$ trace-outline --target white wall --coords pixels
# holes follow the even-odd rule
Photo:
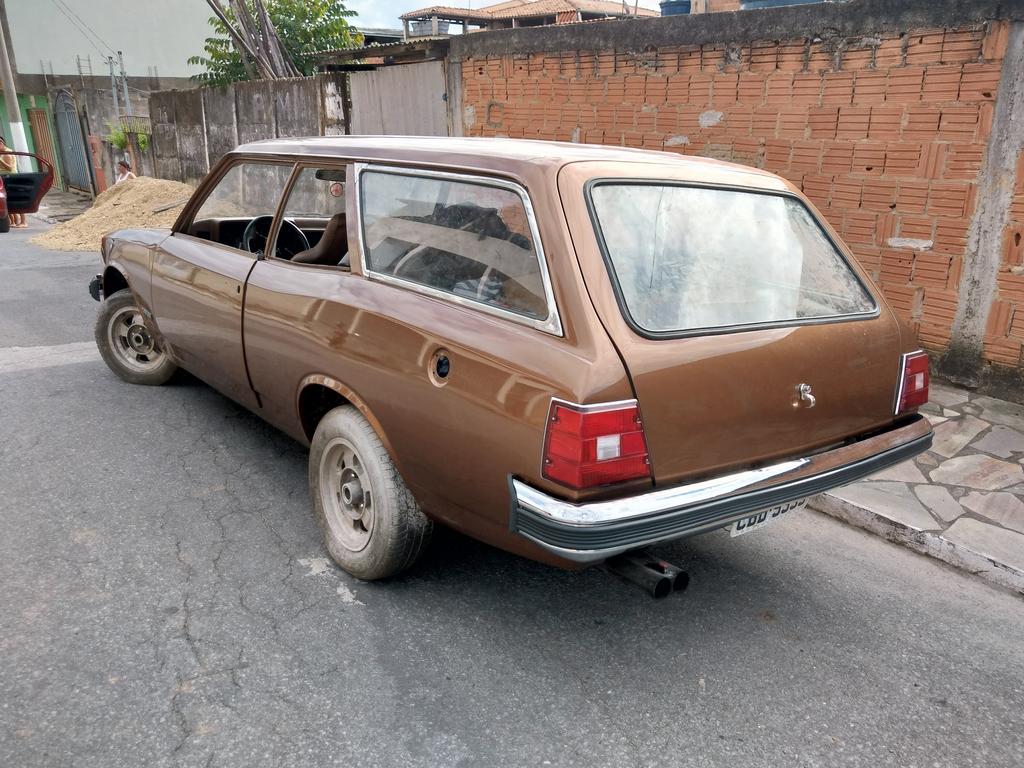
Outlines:
[[[93,75],[103,75],[109,72],[105,57],[122,50],[128,76],[152,77],[154,66],[159,77],[186,77],[197,73],[202,68],[186,65],[188,57],[202,53],[203,42],[212,32],[206,21],[213,14],[205,0],[4,0],[18,73],[30,74],[51,73],[59,75],[77,75],[76,56],[91,56]]]

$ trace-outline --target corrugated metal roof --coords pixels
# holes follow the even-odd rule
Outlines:
[[[485,21],[493,18],[488,14],[479,9],[477,10],[448,6],[430,6],[402,14],[400,18],[404,20],[436,16],[447,18],[464,19],[477,19]]]
[[[627,2],[616,2],[612,0],[507,0],[499,3],[477,9],[461,8],[450,6],[431,6],[402,14],[401,19],[417,19],[435,16],[447,18],[485,21],[495,19],[528,18],[575,11],[607,15],[615,17],[638,16],[659,16],[659,12],[651,9],[632,6]]]

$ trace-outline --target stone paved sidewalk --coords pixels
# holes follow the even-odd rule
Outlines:
[[[930,403],[922,409],[935,428],[934,445],[929,452],[861,481],[823,495],[811,503],[813,507],[1024,594],[1024,406],[968,392],[932,380]]]
[[[44,197],[35,216],[50,224],[60,223],[80,214],[92,205],[92,198],[84,193],[72,191],[64,191],[57,188],[51,188]]]

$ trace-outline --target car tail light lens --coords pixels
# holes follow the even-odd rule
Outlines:
[[[899,414],[914,410],[928,402],[929,394],[930,372],[928,355],[922,351],[911,352],[902,356],[901,371],[896,413]]]
[[[543,475],[549,479],[574,489],[581,489],[650,476],[649,453],[637,402],[632,400],[606,404],[581,406],[553,399],[547,425],[543,463]]]

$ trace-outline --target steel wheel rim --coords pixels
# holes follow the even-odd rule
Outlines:
[[[373,532],[375,519],[375,499],[370,486],[368,474],[362,459],[351,443],[343,438],[337,437],[329,442],[322,455],[319,470],[320,492],[327,524],[334,535],[346,549],[352,552],[362,551],[368,544]]]
[[[107,326],[107,333],[109,345],[120,362],[133,371],[144,372],[152,371],[162,363],[164,354],[145,325],[142,315],[138,308],[132,306],[117,310],[111,317]]]

